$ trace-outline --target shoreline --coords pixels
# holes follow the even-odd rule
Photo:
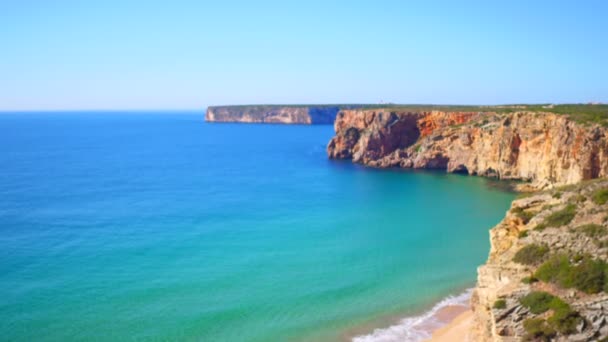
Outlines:
[[[472,313],[470,304],[470,300],[473,288],[470,288],[456,295],[451,295],[438,302],[430,309],[418,315],[404,317],[394,324],[384,328],[377,328],[369,333],[352,337],[350,341],[357,342],[392,342],[401,341],[416,342],[429,341],[433,342],[446,341],[465,341],[464,337],[468,331],[469,324],[472,319]]]
[[[444,326],[434,331],[431,338],[425,341],[428,342],[446,342],[465,341],[469,341],[469,333],[473,318],[473,312],[470,307],[456,316]]]

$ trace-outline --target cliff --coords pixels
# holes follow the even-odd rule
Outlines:
[[[208,107],[205,118],[206,122],[229,122],[252,123],[268,123],[291,124],[332,124],[341,106],[324,105],[314,106],[291,106],[269,105],[260,105],[258,106],[224,106]]]
[[[608,213],[608,181],[599,180],[539,193],[514,201],[504,220],[490,231],[491,249],[487,263],[478,269],[478,283],[473,295],[472,303],[475,319],[471,337],[473,341],[518,341],[522,340],[555,341],[598,341],[608,336]]]
[[[341,159],[350,159],[354,162],[376,167],[422,168],[444,169],[448,172],[456,172],[507,179],[530,181],[534,189],[575,183],[589,179],[608,176],[608,138],[606,129],[601,124],[576,122],[566,115],[543,112],[532,112],[522,111],[506,113],[470,111],[399,111],[388,109],[356,110],[342,110],[337,116],[335,124],[336,136],[328,143],[327,152],[330,158]]]
[[[346,110],[339,112],[335,122],[335,134],[326,149],[330,158],[344,159],[374,167],[429,168],[498,178],[530,181],[523,189],[538,191],[514,201],[505,218],[490,231],[491,250],[487,263],[478,269],[478,282],[472,298],[474,319],[469,338],[473,341],[608,341],[608,180],[601,179],[608,175],[608,133],[603,122],[606,111],[588,121],[589,116],[524,110],[518,107],[517,111],[466,111],[370,109]]]

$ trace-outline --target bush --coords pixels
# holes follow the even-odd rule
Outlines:
[[[608,264],[601,260],[594,260],[588,256],[582,257],[576,266],[571,263],[568,256],[561,254],[552,257],[540,266],[535,273],[535,277],[543,281],[557,284],[564,288],[575,288],[589,294],[597,293],[608,290]]]
[[[552,197],[556,199],[560,199],[562,195],[562,192],[558,191],[554,193],[553,192]]]
[[[554,329],[563,334],[567,335],[576,332],[576,326],[582,321],[582,317],[575,311],[573,311],[569,305],[558,298],[555,298],[552,305],[553,315],[548,318],[548,322]]]
[[[495,301],[493,307],[495,309],[505,309],[506,307],[506,301],[503,299],[499,299]]]
[[[518,234],[518,238],[524,238],[528,236],[528,231],[520,231]]]
[[[597,204],[602,205],[608,202],[608,189],[602,189],[595,191],[592,196],[592,200]]]
[[[574,199],[574,201],[577,203],[582,203],[586,201],[587,199],[587,197],[581,194],[577,195]]]
[[[522,208],[521,207],[517,207],[517,208],[512,209],[512,211],[515,215],[521,219],[524,224],[527,224],[536,214],[536,212],[532,212],[526,211]]]
[[[540,263],[543,261],[550,249],[545,245],[530,244],[525,246],[518,251],[514,256],[513,261],[521,264],[528,265],[532,265]]]
[[[565,287],[567,287],[569,280],[571,270],[571,266],[568,255],[563,254],[559,254],[553,256],[539,267],[535,273],[535,277],[545,282],[557,283]]]
[[[547,324],[545,320],[540,318],[531,318],[526,320],[522,323],[527,334],[524,338],[524,340],[529,341],[549,341],[556,335],[556,331],[551,327]]]
[[[592,238],[597,238],[605,236],[607,232],[606,228],[600,225],[594,224],[588,224],[577,228],[586,235]]]
[[[531,313],[536,314],[540,314],[545,312],[551,308],[552,301],[556,298],[552,295],[546,292],[539,291],[535,291],[528,294],[520,299],[520,303],[525,307],[529,309]]]
[[[557,331],[565,335],[574,333],[578,324],[582,321],[582,317],[561,299],[546,292],[532,292],[520,299],[523,306],[529,308],[530,312],[534,314],[541,314],[549,310],[553,310],[553,315],[547,319],[549,326],[546,326],[545,320],[538,321],[538,320],[529,322],[527,328],[524,321],[524,328],[528,333],[536,336],[533,332],[539,331],[541,327],[549,327],[553,332]]]
[[[558,211],[553,213],[546,218],[543,223],[547,227],[560,227],[568,224],[572,221],[576,214],[576,206],[573,204],[569,204],[564,208]]]
[[[539,281],[538,280],[538,279],[533,276],[530,276],[522,278],[522,283],[527,284],[531,284]]]
[[[606,263],[600,260],[593,260],[590,258],[585,258],[578,266],[573,267],[570,273],[570,282],[572,286],[583,292],[590,294],[599,293],[604,289],[606,279],[606,271],[607,267]]]

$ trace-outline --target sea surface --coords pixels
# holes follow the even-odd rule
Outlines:
[[[423,317],[437,303],[474,285],[477,266],[485,261],[489,249],[488,229],[500,221],[514,196],[482,178],[431,172],[379,170],[327,159],[324,148],[334,132],[331,126],[216,124],[204,123],[202,112],[54,112],[48,113],[0,113],[0,339],[7,341],[340,341],[359,336],[358,340],[390,340],[391,328],[366,337],[376,328],[393,326],[401,338],[416,340],[408,324]]]

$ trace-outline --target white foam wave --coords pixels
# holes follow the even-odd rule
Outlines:
[[[401,320],[398,324],[385,328],[373,330],[372,334],[357,336],[352,339],[353,342],[394,342],[398,341],[417,342],[430,339],[433,331],[447,324],[439,320],[437,314],[441,309],[450,306],[459,306],[468,307],[473,289],[469,289],[464,292],[456,296],[450,296],[437,303],[433,308],[418,316],[408,317]]]

